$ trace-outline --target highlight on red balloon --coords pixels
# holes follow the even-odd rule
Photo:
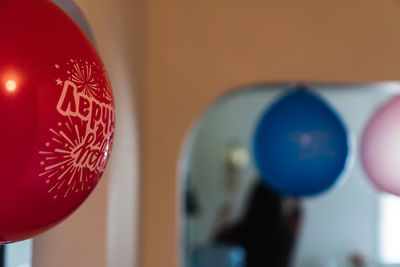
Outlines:
[[[8,70],[2,72],[4,73],[0,74],[0,88],[6,92],[7,93],[14,93],[18,88],[21,82],[21,75],[18,75],[18,72],[14,70]]]
[[[17,84],[15,80],[11,79],[9,81],[8,79],[5,85],[6,89],[10,92],[12,92],[16,90],[17,86]]]

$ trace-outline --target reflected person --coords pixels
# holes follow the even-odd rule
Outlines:
[[[277,267],[285,267],[289,266],[302,215],[300,201],[296,199],[289,199],[281,196],[270,189],[259,180],[258,180],[251,191],[247,208],[242,218],[235,224],[218,229],[214,237],[214,241],[221,245],[240,246],[246,251],[246,267],[262,267],[266,266]]]

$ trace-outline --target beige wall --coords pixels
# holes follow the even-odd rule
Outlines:
[[[315,1],[215,0],[192,1],[176,0],[147,0],[148,46],[146,72],[146,85],[142,100],[141,140],[143,148],[142,160],[141,191],[141,267],[178,267],[178,257],[179,187],[177,175],[177,163],[183,140],[191,124],[211,102],[234,87],[256,82],[286,80],[325,81],[371,81],[400,79],[400,1],[375,1],[369,0]]]

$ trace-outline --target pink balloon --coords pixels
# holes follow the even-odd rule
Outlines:
[[[361,144],[361,158],[363,166],[369,179],[380,189],[387,192],[400,196],[400,96],[396,96],[377,110],[368,123],[363,134]]]

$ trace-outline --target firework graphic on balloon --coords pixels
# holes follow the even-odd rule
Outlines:
[[[88,62],[85,62],[85,64],[80,64],[75,61],[72,62],[71,76],[70,79],[76,84],[78,88],[78,92],[84,91],[83,92],[89,97],[95,97],[95,98],[99,95],[99,91],[98,84],[96,81],[94,74],[95,69],[94,71],[91,64],[90,66]]]
[[[49,129],[50,139],[39,152],[41,159],[40,163],[42,171],[37,175],[49,185],[48,191],[54,198],[67,197],[74,193],[82,192],[93,189],[98,182],[106,166],[113,142],[114,107],[112,103],[112,97],[108,78],[104,71],[99,71],[95,63],[90,64],[81,60],[70,60],[66,65],[66,71],[62,77],[64,81],[60,78],[55,79],[56,85],[63,87],[59,102],[66,101],[76,101],[71,99],[84,99],[88,104],[88,114],[78,114],[77,110],[62,110],[63,106],[56,106],[61,116],[57,126]],[[77,95],[71,98],[65,97],[67,91]],[[59,64],[54,64],[57,71],[62,69]],[[77,102],[72,105],[66,107],[77,106]],[[104,87],[99,87],[100,83]]]

